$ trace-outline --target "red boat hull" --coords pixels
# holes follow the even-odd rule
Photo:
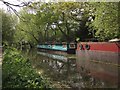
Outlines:
[[[120,65],[120,59],[119,61],[120,57],[120,42],[116,42],[112,43],[108,42],[80,42],[82,43],[78,43],[77,46],[76,54],[78,58],[84,58],[85,60],[89,60],[102,62],[110,64],[119,65]]]

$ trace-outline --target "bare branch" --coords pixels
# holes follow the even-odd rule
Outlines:
[[[14,4],[7,2],[3,0],[2,1],[5,5],[10,6],[22,7],[27,6],[33,2],[28,1],[30,2],[23,2],[20,4]]]
[[[35,35],[34,34],[30,32],[25,30],[22,28],[18,27],[20,30],[24,32],[29,34],[30,35],[38,42],[40,41],[35,37]]]
[[[17,11],[16,12],[16,8],[15,10],[12,6],[19,7],[24,7],[29,5],[33,2],[28,1],[30,2],[23,2],[20,4],[14,4],[7,2],[3,0],[1,0],[9,9],[10,12],[10,8],[12,10],[16,16],[24,22],[25,22],[25,19],[19,15]]]

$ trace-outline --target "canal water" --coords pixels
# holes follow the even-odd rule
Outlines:
[[[82,59],[77,58],[76,55],[59,55],[51,53],[38,51],[36,50],[30,50],[32,51],[26,52],[25,52],[24,56],[25,54],[31,60],[33,68],[47,80],[51,87],[56,88],[117,88],[118,86],[118,73],[120,69],[118,66],[114,65],[113,65],[102,63],[91,61],[86,61],[84,58]]]

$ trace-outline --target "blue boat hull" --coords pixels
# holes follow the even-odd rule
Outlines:
[[[76,52],[76,44],[74,48],[70,48],[69,45],[63,46],[65,45],[60,44],[56,45],[44,44],[42,45],[37,45],[37,47],[39,50],[46,51],[57,51],[58,53],[58,51],[69,54],[75,54]]]

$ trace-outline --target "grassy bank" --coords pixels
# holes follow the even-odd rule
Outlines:
[[[2,80],[3,78],[2,83],[3,84],[2,87],[5,88],[49,88],[49,84],[48,86],[47,81],[44,80],[42,76],[41,76],[37,73],[36,72],[32,67],[30,61],[26,58],[25,58],[21,55],[19,51],[13,48],[8,48],[4,50],[3,57],[2,74]]]

